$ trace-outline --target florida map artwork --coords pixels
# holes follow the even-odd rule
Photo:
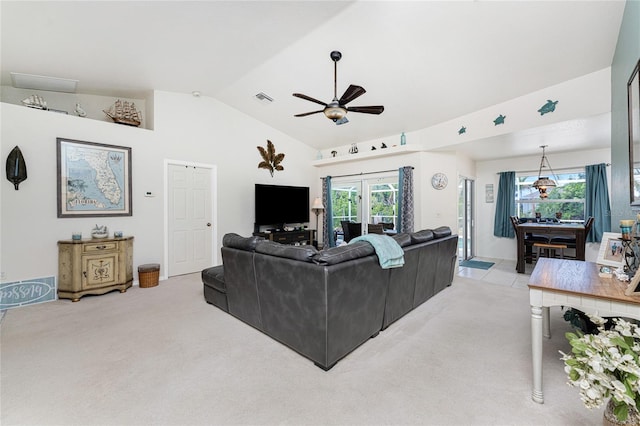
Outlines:
[[[57,143],[58,178],[58,217],[99,216],[128,216],[132,215],[131,202],[131,148],[58,138]]]

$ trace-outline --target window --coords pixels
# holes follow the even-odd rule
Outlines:
[[[557,213],[561,213],[561,221],[584,221],[585,215],[585,171],[581,170],[554,175],[558,186],[548,190],[549,197],[543,200],[539,196],[538,190],[531,185],[538,179],[538,175],[518,174],[516,181],[516,215],[521,218],[526,217],[534,218],[538,212],[542,218],[555,218]]]

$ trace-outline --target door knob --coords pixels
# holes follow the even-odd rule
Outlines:
[[[207,223],[206,227],[207,225],[207,227],[211,227],[211,223],[209,223],[211,222]]]

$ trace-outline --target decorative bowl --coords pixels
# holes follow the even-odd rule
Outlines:
[[[106,238],[108,237],[108,233],[93,233],[92,231],[92,238],[97,239]]]

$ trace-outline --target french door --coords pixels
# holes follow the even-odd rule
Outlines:
[[[342,221],[361,223],[361,234],[367,234],[367,224],[387,223],[391,229],[397,229],[398,176],[397,173],[391,175],[381,175],[369,176],[365,179],[342,179],[334,178],[332,182],[331,195],[333,216],[331,220],[331,228],[337,245],[343,241]]]
[[[458,256],[460,260],[465,260],[473,258],[475,254],[474,245],[474,198],[475,194],[474,187],[474,180],[460,176],[458,187],[458,233],[459,237],[458,250]]]

